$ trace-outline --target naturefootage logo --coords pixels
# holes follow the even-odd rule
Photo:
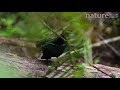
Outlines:
[[[103,14],[99,13],[86,14],[86,18],[118,18],[119,15],[115,13],[116,14],[114,14],[110,12],[107,12]]]

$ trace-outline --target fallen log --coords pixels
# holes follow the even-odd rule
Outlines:
[[[46,73],[48,69],[49,68],[38,60],[30,60],[29,58],[29,60],[26,58],[19,57],[8,53],[1,53],[0,51],[0,66],[7,66],[5,67],[1,67],[4,69],[0,69],[0,77],[4,72],[8,72],[8,68],[10,72],[11,70],[11,74],[13,72],[18,75],[14,76],[10,76],[9,74],[8,78],[12,77],[12,78],[16,77],[21,78],[25,77],[34,78],[42,78]],[[94,64],[95,67],[99,68],[99,70],[93,67],[86,64],[85,67],[84,74],[85,78],[111,78],[111,77],[107,75],[111,75],[115,78],[120,78],[120,68],[112,67],[99,64]],[[52,76],[53,75],[49,75],[48,78],[51,78]],[[59,76],[56,76],[56,78],[59,78]],[[106,72],[108,74],[105,74]],[[101,71],[99,71],[100,69]],[[103,72],[101,72],[102,70]],[[103,73],[104,71],[105,73]],[[4,76],[3,77],[4,79]]]

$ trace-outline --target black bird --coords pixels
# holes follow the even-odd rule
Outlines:
[[[39,45],[42,44],[39,42],[36,43],[36,47],[39,47],[42,46],[41,48],[42,48],[42,51],[43,51],[43,56],[41,57],[41,59],[46,59],[46,62],[48,64],[50,62],[49,59],[51,59],[51,57],[57,57],[58,58],[63,53],[68,46],[66,43],[66,41],[64,40],[65,38],[64,35],[60,35],[61,37],[58,37],[54,40],[50,42],[47,42],[47,41],[43,45]],[[62,37],[62,38],[61,37]],[[64,38],[64,39],[63,39]]]

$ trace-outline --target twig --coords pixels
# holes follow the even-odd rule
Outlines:
[[[72,69],[74,68],[72,67],[70,67],[67,71],[62,74],[59,78],[61,78]]]
[[[94,68],[106,75],[112,78],[116,78],[114,76],[105,72],[101,70],[97,67],[93,65],[92,65]]]
[[[120,58],[120,53],[113,47],[108,43],[107,43],[104,41],[105,45],[112,50],[113,53]],[[102,37],[97,31],[96,33],[101,40],[106,40],[103,38],[105,37]]]
[[[67,40],[65,39],[59,35],[47,24],[42,20],[41,21],[43,24],[44,25],[56,35],[61,38],[65,41]]]
[[[60,70],[56,70],[58,71],[50,78],[53,78],[57,75],[64,69],[68,66],[70,65],[68,65],[64,67]]]
[[[105,40],[101,41],[97,43],[92,44],[90,47],[95,48],[93,47],[98,47],[107,43],[114,42],[120,40],[120,36],[112,38]],[[70,52],[71,54],[75,52],[76,51],[76,52],[80,50],[81,50],[83,49],[79,49],[75,50],[74,50]],[[64,56],[65,53],[63,53],[60,57]]]
[[[58,69],[56,68],[54,70],[58,71],[54,74],[55,75],[50,78],[52,78],[58,74],[66,67],[70,65],[68,65],[64,67],[60,70],[56,70]],[[53,63],[54,66],[52,66],[48,71],[46,74],[45,77],[49,75],[51,72],[52,74],[52,71],[49,71],[50,70],[52,69],[52,67],[55,67],[55,66]],[[64,65],[62,64],[69,62],[64,60],[63,60],[61,64],[59,64],[59,66]],[[59,63],[57,59],[56,63]]]
[[[117,37],[116,37],[104,40],[99,42],[92,45],[92,47],[97,47],[102,45],[106,43],[109,43],[114,42],[120,40],[120,36],[119,36]]]
[[[88,64],[102,73],[112,78],[116,78],[114,76],[107,73],[101,70],[97,67],[96,66],[91,64],[92,63],[87,62]]]

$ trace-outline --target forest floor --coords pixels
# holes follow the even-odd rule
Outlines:
[[[97,56],[98,56],[100,60],[99,61],[98,63],[101,64],[114,67],[118,67],[119,69],[120,65],[120,58],[116,57],[116,56],[112,51],[112,50],[107,47],[104,45],[99,47],[93,48],[93,53]],[[117,50],[118,50],[119,53],[120,51],[120,46],[116,45],[111,45]]]

